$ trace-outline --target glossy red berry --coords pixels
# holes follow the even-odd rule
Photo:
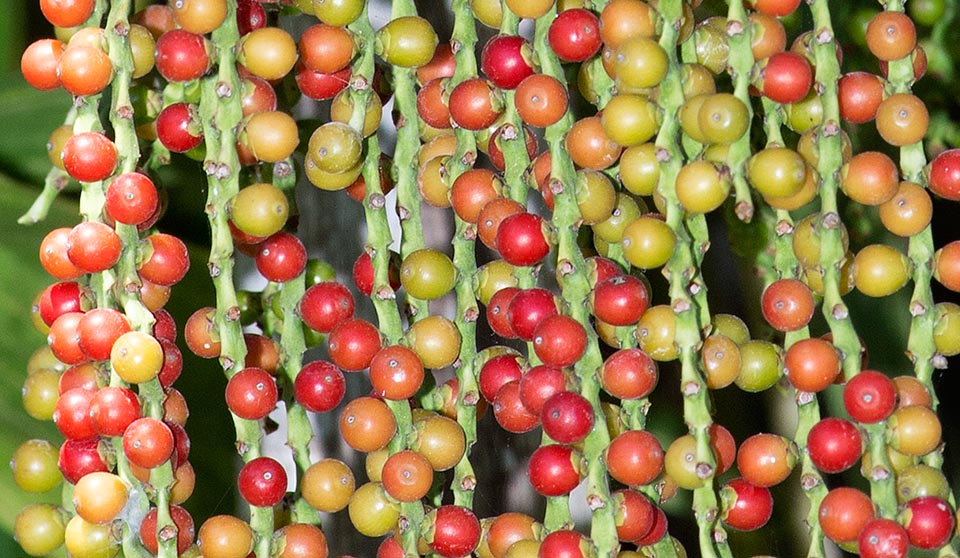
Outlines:
[[[203,36],[179,29],[173,29],[163,33],[156,41],[156,68],[165,79],[172,82],[181,82],[196,79],[206,73],[210,66],[207,41]]]
[[[761,86],[763,95],[779,103],[795,103],[805,98],[811,87],[813,80],[813,72],[809,62],[802,56],[790,51],[786,51],[772,55],[767,59],[764,67],[761,71],[762,81]]]
[[[342,401],[346,389],[344,376],[340,369],[330,362],[324,361],[313,361],[302,367],[294,382],[294,394],[296,401],[309,411],[322,413],[332,410]]]
[[[839,473],[848,469],[858,461],[863,451],[862,440],[859,430],[851,422],[835,417],[825,417],[813,426],[808,434],[807,445],[811,459],[816,467],[823,472],[832,474]]]
[[[275,505],[282,500],[287,488],[287,475],[280,463],[269,457],[258,457],[245,464],[238,475],[238,486],[241,496],[252,506],[262,507]]]
[[[329,333],[340,322],[353,316],[355,305],[353,297],[349,290],[340,283],[332,281],[318,283],[311,286],[306,290],[299,304],[300,317],[307,326],[321,333]]]
[[[522,212],[507,217],[500,223],[496,236],[495,244],[503,259],[512,265],[519,266],[531,266],[540,262],[550,250],[550,246],[544,233],[545,224],[543,218],[533,213]]]
[[[509,353],[490,358],[483,364],[478,373],[478,387],[483,398],[488,402],[492,403],[501,387],[508,382],[522,379],[523,375],[519,355]]]
[[[861,558],[905,558],[909,549],[909,538],[905,529],[897,522],[890,519],[879,518],[870,521],[864,525],[857,539],[857,547]]]
[[[105,210],[108,216],[117,222],[130,225],[141,225],[151,219],[157,212],[159,204],[159,197],[156,187],[151,179],[144,174],[133,172],[117,176],[110,184],[106,191]]]
[[[585,330],[579,322],[569,316],[555,315],[543,319],[534,331],[532,343],[536,354],[544,364],[559,367],[571,366],[577,362],[584,353],[587,345],[587,335]]]
[[[939,196],[952,201],[960,201],[960,149],[951,149],[938,154],[928,167],[929,189]]]
[[[594,414],[593,407],[587,399],[577,393],[569,391],[562,391],[549,398],[544,404],[541,410],[540,417],[544,432],[548,436],[557,442],[564,444],[573,444],[583,439],[592,430],[594,423]]]
[[[260,367],[247,367],[233,375],[228,382],[225,394],[228,407],[232,413],[244,419],[257,420],[264,418],[276,407],[278,396],[276,382],[272,376]]]
[[[934,496],[922,496],[908,501],[901,513],[901,521],[905,527],[911,545],[921,549],[928,550],[940,548],[949,541],[954,531],[954,514],[949,504],[941,498]]]
[[[64,168],[71,177],[82,182],[94,182],[103,180],[111,175],[116,167],[117,159],[117,149],[113,142],[100,132],[81,132],[70,137],[64,145],[62,153],[62,157]]]
[[[548,33],[548,40],[551,48],[561,60],[568,62],[583,62],[598,52],[602,44],[599,18],[591,11],[580,8],[561,11],[551,24]]]
[[[502,89],[515,89],[522,80],[533,73],[533,69],[530,59],[532,55],[532,49],[529,43],[522,37],[510,35],[496,35],[488,40],[481,53],[481,70],[496,86]]]
[[[479,521],[473,512],[466,507],[454,505],[443,505],[431,512],[426,523],[432,532],[432,537],[427,537],[428,544],[433,552],[443,557],[456,558],[470,555],[480,542],[481,530]]]
[[[897,402],[897,390],[893,381],[883,373],[871,370],[864,370],[846,382],[843,392],[843,402],[848,414],[856,421],[867,424],[879,422],[886,419],[893,411]]]
[[[724,512],[723,519],[724,523],[733,528],[742,531],[752,531],[763,527],[769,520],[772,515],[773,507],[773,498],[768,488],[755,486],[740,477],[728,482],[721,491],[724,502]]]
[[[165,107],[157,117],[156,122],[157,137],[164,147],[173,152],[184,153],[193,149],[200,145],[203,140],[202,128],[197,111],[197,107],[188,103],[181,102],[171,104]]]
[[[111,227],[100,222],[88,221],[76,225],[70,232],[67,238],[67,256],[74,265],[87,273],[96,273],[111,268],[119,260],[122,248],[119,237]]]
[[[591,300],[594,315],[603,322],[615,326],[623,326],[635,324],[646,310],[649,304],[649,295],[645,284],[637,277],[630,275],[619,275],[604,280],[596,284],[593,291]]]
[[[272,235],[259,245],[255,260],[256,266],[259,272],[270,281],[279,282],[286,282],[300,275],[305,270],[307,256],[305,247],[298,237],[290,233],[282,231]]]
[[[535,490],[543,496],[559,496],[567,494],[581,482],[580,469],[581,454],[569,446],[555,445],[539,446],[531,456],[528,466],[528,477]]]

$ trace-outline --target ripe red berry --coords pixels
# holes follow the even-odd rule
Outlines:
[[[258,420],[264,418],[276,407],[278,392],[275,380],[271,375],[261,368],[253,367],[247,367],[233,375],[228,382],[225,394],[228,407],[232,413],[242,418],[250,420]]]
[[[858,461],[863,451],[861,434],[851,422],[834,417],[825,417],[810,429],[807,440],[808,449],[811,459],[816,467],[823,472],[832,474],[839,473],[848,469]]]
[[[598,52],[602,44],[599,18],[591,11],[580,8],[575,8],[561,11],[551,23],[548,33],[548,40],[551,48],[561,60],[569,62],[583,62]]]
[[[252,506],[273,506],[282,500],[287,488],[287,474],[280,463],[269,457],[258,457],[245,464],[238,475],[238,486],[241,496]]]
[[[802,56],[793,52],[785,51],[773,55],[768,58],[761,72],[761,88],[764,95],[774,101],[781,103],[795,103],[805,98],[811,87],[813,80],[813,72],[809,62]]]
[[[452,505],[442,505],[428,515],[427,524],[431,526],[432,536],[427,538],[430,547],[434,553],[444,557],[457,558],[470,555],[480,542],[481,530],[479,521],[471,510],[462,506]]]
[[[528,477],[535,490],[540,494],[546,496],[559,496],[567,494],[581,482],[580,469],[581,454],[569,446],[555,445],[545,445],[537,448],[533,453],[528,464]]]
[[[755,486],[741,478],[731,480],[726,484],[722,491],[725,512],[723,518],[724,523],[733,528],[742,531],[753,531],[765,525],[772,515],[773,507],[773,498],[768,488]]]
[[[100,132],[81,132],[70,137],[64,145],[62,153],[62,157],[64,168],[71,177],[82,182],[94,182],[102,180],[111,175],[117,163],[117,149],[113,142]]]
[[[573,444],[583,439],[594,426],[594,415],[593,408],[589,401],[578,393],[567,391],[562,391],[549,398],[544,404],[541,410],[540,417],[544,432],[552,439],[563,444]]]

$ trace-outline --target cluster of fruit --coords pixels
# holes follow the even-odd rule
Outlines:
[[[960,150],[943,151],[928,164],[922,142],[931,121],[924,102],[910,91],[927,64],[913,23],[896,0],[869,19],[863,40],[884,74],[842,71],[828,0],[810,0],[813,27],[788,45],[784,19],[796,12],[799,0],[732,2],[724,16],[684,0],[452,0],[453,38],[445,44],[411,0],[393,0],[389,22],[374,30],[364,0],[176,0],[134,11],[130,0],[40,0],[59,38],[37,41],[22,56],[23,75],[37,89],[65,88],[76,99],[67,124],[50,137],[52,169],[37,215],[69,177],[81,183],[81,224],[52,231],[40,247],[41,263],[55,280],[34,304],[37,324],[50,340],[31,362],[23,399],[30,416],[55,422],[66,442],[27,441],[12,459],[15,480],[24,490],[46,492],[65,480],[63,506],[33,504],[18,516],[15,533],[27,554],[44,555],[64,544],[73,557],[324,558],[329,551],[321,520],[344,509],[359,534],[383,538],[378,558],[420,556],[511,558],[687,556],[662,506],[681,489],[692,491],[700,556],[733,557],[727,529],[750,531],[766,526],[775,508],[770,488],[798,474],[809,508],[809,556],[824,556],[825,538],[864,557],[905,557],[910,549],[948,549],[956,526],[953,497],[943,472],[933,372],[960,351],[960,305],[932,301],[931,280],[960,292],[960,240],[934,250],[930,226],[934,196],[960,201]],[[163,306],[190,266],[187,246],[155,228],[165,206],[150,174],[183,156],[201,162],[207,181],[211,250],[207,265],[216,288],[216,304],[198,309],[182,326],[189,351],[222,364],[242,464],[237,483],[249,513],[208,517],[198,527],[183,505],[194,490],[185,398],[173,385],[182,370],[176,323]],[[706,216],[726,211],[730,221],[753,221],[768,241],[754,255],[762,286],[763,333],[754,337],[739,316],[711,312],[703,263],[711,243]],[[542,429],[542,442],[527,458],[527,478],[547,504],[542,520],[511,510],[483,519],[473,513],[478,476],[469,458],[487,443],[477,428],[489,405],[494,422],[513,435]],[[353,289],[309,255],[291,220],[297,169],[328,197],[342,190],[364,207],[367,241],[353,268]],[[908,350],[913,374],[872,371],[844,297],[854,289],[869,297],[890,297],[913,281]],[[732,385],[750,394],[786,386],[795,392],[799,421],[795,432],[755,432],[740,443],[713,417],[712,393]],[[365,458],[366,483],[358,486],[348,460],[310,458],[315,426],[338,408],[341,441]],[[650,397],[658,386],[681,393],[686,434],[666,443],[647,425]],[[891,240],[852,249],[841,205],[875,206]],[[295,470],[262,451],[264,433],[282,407]],[[237,290],[234,261],[248,256],[269,285],[261,294]],[[854,154],[846,127],[873,122],[886,147]],[[420,212],[427,206],[444,210],[455,225],[452,238],[433,239]],[[329,117],[301,144],[296,113],[315,100]],[[569,494],[584,484],[590,529],[575,529]],[[384,105],[392,103],[396,143],[388,157],[378,136]],[[841,390],[845,418],[821,416],[818,393]],[[348,400],[345,373],[363,375],[369,394]],[[837,481],[858,462],[870,492]],[[377,321],[359,316],[356,295],[370,297]],[[306,348],[319,347],[324,359],[303,363]],[[477,22],[498,32],[480,45]],[[399,239],[391,232],[390,211],[399,216]]]

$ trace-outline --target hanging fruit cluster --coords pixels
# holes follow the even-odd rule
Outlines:
[[[682,0],[453,0],[446,15],[454,23],[448,43],[410,0],[393,0],[381,26],[364,0],[179,0],[142,6],[130,0],[39,0],[58,38],[36,41],[22,55],[22,74],[38,90],[65,89],[75,100],[66,123],[50,135],[51,170],[42,193],[23,221],[36,223],[71,179],[81,184],[78,224],[49,232],[39,249],[41,264],[55,281],[40,293],[33,311],[50,344],[36,353],[23,389],[27,413],[54,422],[66,441],[27,440],[13,456],[14,479],[26,491],[45,492],[63,484],[63,505],[33,504],[19,514],[15,534],[28,555],[46,555],[64,544],[72,557],[324,558],[336,541],[351,539],[321,525],[343,509],[358,534],[382,539],[377,557],[665,557],[742,555],[733,532],[764,529],[777,506],[770,489],[793,478],[805,500],[807,556],[824,557],[832,544],[865,557],[904,557],[914,548],[954,557],[955,501],[944,472],[934,373],[960,351],[960,305],[933,300],[932,282],[960,292],[960,240],[935,248],[930,228],[934,198],[960,201],[960,150],[924,151],[931,115],[911,89],[926,71],[926,55],[902,0],[889,0],[869,17],[862,38],[877,71],[845,71],[828,0],[734,0],[725,9]],[[246,509],[196,520],[184,506],[201,479],[191,467],[187,400],[174,385],[184,366],[180,347],[221,364],[240,457],[237,487]],[[185,242],[157,229],[166,201],[153,180],[164,165],[191,159],[204,171],[211,245],[206,265],[217,292],[180,326],[163,307],[192,263]],[[515,436],[541,429],[540,445],[524,458],[528,483],[546,500],[542,518],[511,510],[478,518],[476,455],[497,449],[478,424],[483,418]],[[296,209],[294,189],[311,187],[362,204],[366,237],[348,283],[309,254],[295,223],[327,218]],[[861,294],[882,303],[909,285],[913,292],[898,318],[909,324],[907,369],[870,370],[871,324],[858,321],[847,301]],[[715,417],[718,390],[787,391],[795,398],[796,426],[752,430],[740,443]],[[746,252],[757,277],[705,278],[711,249],[729,237]],[[654,392],[678,392],[686,434],[669,438],[647,424]],[[710,310],[742,281],[759,284],[754,335],[740,316]],[[322,424],[333,424],[351,456],[365,455],[365,484],[350,459],[310,455]],[[671,528],[664,508],[679,490],[692,492],[693,535]],[[920,7],[914,13],[941,39],[954,10],[951,1]],[[261,293],[240,290],[236,262],[248,258],[268,284]],[[291,466],[261,443],[282,414]],[[852,227],[871,210],[887,232],[870,244]],[[882,141],[867,151],[847,133],[871,126]],[[384,106],[392,106],[394,143],[381,128]],[[366,395],[346,397],[351,375],[365,386]],[[820,406],[827,397],[843,400],[830,417]],[[589,526],[575,524],[574,508],[589,509]],[[368,297],[376,316],[362,316],[360,297]],[[787,45],[798,19],[806,24]]]

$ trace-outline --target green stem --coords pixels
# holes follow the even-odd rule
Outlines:
[[[936,320],[935,303],[931,289],[932,263],[935,249],[930,225],[909,239],[908,256],[912,264],[914,288],[910,303],[911,324],[908,338],[907,353],[913,363],[915,376],[926,387],[931,397],[931,407],[936,410],[939,402],[932,379],[938,357],[934,341],[934,331]],[[917,143],[901,147],[899,164],[901,173],[906,180],[926,185],[923,170],[927,162],[922,141]],[[912,57],[908,56],[902,59],[890,62],[888,80],[894,92],[909,93],[914,77]],[[933,39],[942,39],[943,31],[953,17],[955,7],[953,1],[947,1],[945,15],[934,27],[932,34]],[[925,463],[939,470],[943,465],[943,454],[934,450],[922,458]],[[900,1],[890,0],[886,6],[887,10],[903,11],[903,5]],[[949,542],[940,552],[940,556],[956,556]],[[948,499],[952,506],[957,505],[952,490]]]
[[[751,45],[752,37],[752,24],[747,17],[743,4],[740,2],[730,1],[727,17],[727,30],[729,49],[728,63],[734,86],[733,94],[743,103],[747,110],[748,122],[752,123],[754,117],[749,89],[752,69],[755,62]],[[746,178],[746,163],[751,155],[751,133],[749,125],[747,131],[740,138],[730,145],[726,163],[729,168],[735,193],[735,213],[740,220],[747,222],[751,220],[754,210],[750,188]]]
[[[814,24],[815,86],[822,102],[824,115],[817,139],[819,161],[817,167],[822,181],[820,187],[821,217],[818,228],[821,244],[820,265],[823,270],[824,295],[823,300],[823,312],[831,331],[835,346],[842,352],[844,373],[849,380],[860,371],[861,344],[851,321],[848,308],[841,298],[839,276],[841,266],[846,256],[841,239],[841,222],[837,207],[838,176],[842,163],[842,146],[837,85],[840,71],[829,5],[826,0],[814,0],[810,5]],[[867,427],[868,445],[874,466],[869,475],[872,499],[882,517],[893,517],[897,507],[892,470],[886,457],[885,440],[879,428]]]
[[[456,216],[456,229],[453,240],[453,262],[461,279],[456,286],[457,309],[455,321],[461,337],[460,364],[456,371],[458,383],[458,396],[456,404],[457,420],[464,432],[467,450],[461,460],[454,468],[454,477],[451,487],[456,505],[472,508],[476,479],[473,467],[469,459],[470,450],[477,440],[477,420],[476,405],[479,399],[476,329],[476,321],[479,315],[476,297],[470,280],[476,273],[475,237],[477,228]],[[468,0],[455,0],[452,5],[455,18],[453,37],[456,60],[456,69],[451,81],[451,87],[476,73],[477,67],[474,51],[477,40],[475,24]],[[472,167],[477,155],[476,138],[470,131],[457,128],[457,148],[445,167],[451,184],[465,171]]]
[[[581,216],[576,197],[577,175],[572,161],[564,148],[564,140],[573,123],[573,115],[568,111],[560,121],[548,127],[545,135],[551,152],[551,169],[549,187],[554,195],[554,208],[552,222],[557,234],[557,266],[562,296],[566,304],[565,310],[584,327],[588,338],[586,351],[574,366],[574,373],[580,384],[579,392],[593,407],[595,424],[605,425],[605,416],[601,407],[599,372],[603,362],[596,333],[592,327],[587,299],[592,288],[588,275],[587,266],[577,242],[579,224]],[[587,487],[587,503],[592,511],[590,535],[600,557],[615,557],[619,546],[616,528],[616,504],[611,495],[603,454],[610,441],[608,429],[594,427],[583,442],[583,455],[586,465]],[[552,11],[536,21],[534,45],[544,73],[563,81],[563,70],[558,59],[549,47],[548,30],[554,15]],[[549,531],[558,528],[561,521],[569,522],[569,509],[564,505],[561,517],[545,517],[544,525]]]
[[[683,409],[684,419],[697,444],[696,454],[698,474],[704,481],[703,486],[694,490],[693,509],[697,519],[700,551],[704,558],[730,557],[725,533],[719,523],[719,506],[713,479],[716,467],[708,430],[712,422],[706,382],[698,366],[698,351],[701,344],[700,295],[705,296],[704,287],[697,278],[704,234],[702,217],[687,220],[676,196],[676,177],[683,163],[683,155],[678,142],[680,131],[677,114],[684,101],[677,50],[679,22],[682,15],[681,2],[667,0],[659,5],[664,22],[660,43],[668,55],[669,64],[667,73],[660,85],[660,102],[665,114],[657,137],[658,157],[662,162],[658,188],[666,202],[666,221],[677,236],[677,247],[663,270],[668,279],[672,307],[676,316],[676,341],[681,367],[681,391],[684,397]]]
[[[212,34],[212,41],[218,53],[217,73],[202,80],[199,110],[203,127],[206,155],[203,165],[207,175],[208,194],[206,210],[211,229],[211,250],[207,264],[216,290],[216,306],[215,321],[221,344],[220,362],[227,376],[231,377],[244,367],[246,348],[239,318],[240,314],[234,282],[234,248],[228,225],[229,203],[239,190],[239,163],[236,151],[237,132],[242,116],[240,101],[241,85],[237,71],[234,47],[239,38],[236,21],[234,3],[228,3],[228,12],[224,21]],[[274,521],[272,508],[250,507],[250,524],[256,534],[255,551],[257,558],[270,557]],[[233,416],[238,451],[246,462],[259,456],[262,433],[259,422]]]

